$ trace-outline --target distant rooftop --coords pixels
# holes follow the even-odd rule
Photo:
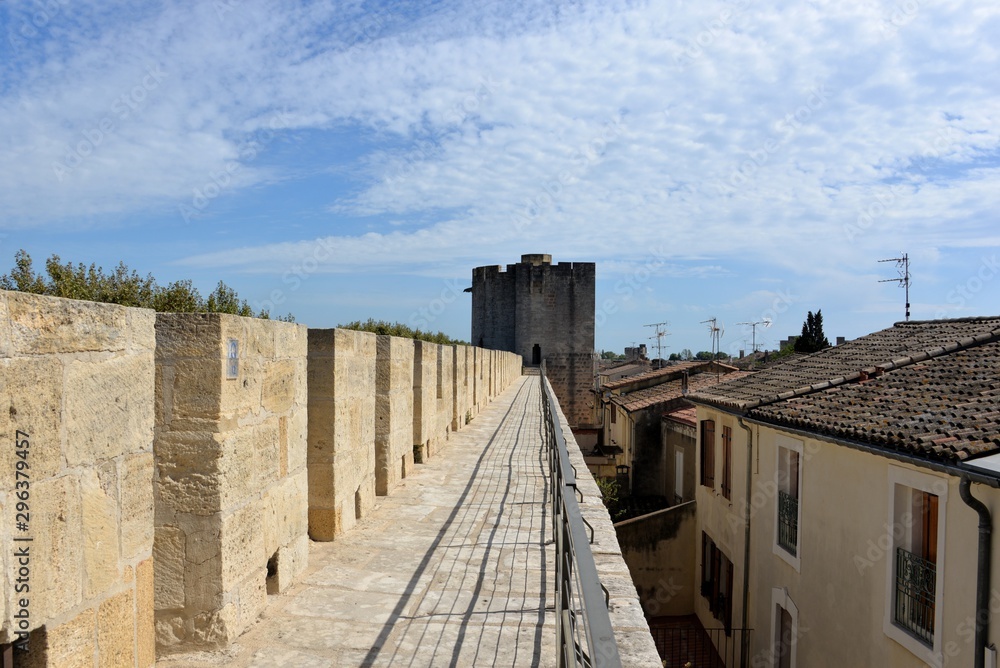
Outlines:
[[[756,420],[863,443],[951,464],[1000,451],[1000,317],[901,322],[893,327],[817,353],[785,362],[742,379],[722,383],[690,395],[693,401],[743,412]]]

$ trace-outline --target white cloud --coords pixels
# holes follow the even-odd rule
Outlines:
[[[250,160],[241,150],[280,114],[283,133],[354,129],[366,139],[345,195],[325,202],[328,227],[313,232],[333,249],[325,268],[378,271],[389,261],[417,273],[445,263],[515,258],[528,246],[567,258],[642,263],[652,247],[669,257],[699,255],[713,259],[679,272],[710,271],[736,258],[828,279],[870,267],[874,253],[908,244],[957,247],[995,244],[988,213],[997,210],[1000,95],[986,73],[999,69],[991,31],[1000,10],[988,3],[956,0],[901,13],[897,3],[712,2],[669,8],[661,3],[584,3],[557,8],[541,2],[482,6],[459,3],[364,13],[361,4],[236,3],[220,16],[216,4],[167,4],[160,13],[134,16],[106,12],[51,60],[23,59],[0,103],[0,197],[6,205],[8,226],[46,226],[178,208],[237,163],[222,193],[236,198],[248,187],[295,178],[297,165],[269,159],[267,146]],[[316,242],[265,244],[250,239],[247,246],[188,258],[188,263],[281,272],[311,252]],[[84,146],[107,117],[115,126],[60,182],[54,165]],[[164,75],[153,87],[149,68]]]

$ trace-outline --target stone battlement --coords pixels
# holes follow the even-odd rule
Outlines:
[[[14,648],[15,666],[153,666],[157,654],[224,647],[257,620],[270,595],[287,590],[307,565],[309,540],[334,540],[370,510],[377,495],[388,495],[414,469],[414,457],[435,457],[439,446],[521,375],[521,358],[516,354],[461,345],[447,346],[346,330],[311,330],[302,325],[219,314],[156,314],[149,310],[0,291],[0,393],[6,406],[0,413],[8,446],[0,450],[0,499],[3,578],[0,597],[0,644],[27,643],[27,650]],[[29,554],[19,562],[14,549],[27,545]]]

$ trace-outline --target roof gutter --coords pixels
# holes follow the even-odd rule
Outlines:
[[[989,605],[991,546],[992,523],[989,510],[982,502],[971,495],[971,481],[968,476],[961,480],[959,489],[962,500],[979,515],[979,532],[977,577],[974,656],[974,668],[985,668],[990,614]]]
[[[742,628],[749,628],[748,619],[749,579],[750,563],[751,514],[752,460],[753,445],[752,430],[743,421],[743,417],[738,415],[737,420],[740,426],[746,431],[747,437],[746,508],[744,544],[742,620]],[[742,635],[740,668],[747,668],[749,653],[749,634],[744,631]]]
[[[1000,478],[978,472],[962,465],[949,464],[922,458],[912,455],[842,438],[757,419],[745,417],[751,423],[756,424],[780,430],[803,437],[815,439],[850,448],[903,463],[921,467],[960,478],[967,478],[973,482],[986,485],[993,488],[1000,489]]]

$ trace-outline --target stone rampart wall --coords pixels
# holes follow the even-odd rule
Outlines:
[[[266,605],[267,594],[285,590],[305,567],[308,560],[306,442],[306,326],[229,315],[228,314],[157,314],[156,325],[156,475],[154,487],[156,503],[156,632],[161,651],[224,647],[256,620]]]
[[[18,632],[28,632],[26,650],[16,649],[12,655],[17,666],[121,666],[145,668],[154,664],[153,595],[153,495],[154,313],[148,310],[0,291],[0,416],[4,445],[0,450],[0,562],[4,567],[0,588],[0,643],[18,643]]]
[[[375,334],[344,329],[309,329],[309,427],[308,431],[309,509],[309,534],[315,540],[328,541],[352,527],[374,506],[376,479],[376,393],[377,339]]]
[[[0,595],[0,644],[16,643],[19,626],[30,632],[27,652],[14,652],[15,666],[153,666],[156,654],[224,647],[259,618],[270,594],[286,590],[307,565],[310,537],[328,541],[350,528],[372,507],[376,494],[389,494],[413,469],[415,443],[429,456],[520,374],[520,356],[464,346],[446,346],[346,330],[309,330],[303,325],[218,314],[156,314],[146,310],[0,291],[0,394],[8,409],[0,412],[11,447],[0,449],[0,497],[3,586]],[[26,503],[31,518],[23,532],[16,523],[17,502]],[[21,460],[30,485],[21,501],[16,473]],[[27,543],[30,557],[26,576],[15,550]],[[18,578],[29,578],[30,594],[20,606]]]
[[[387,495],[414,467],[413,451],[414,340],[382,335],[377,338],[376,373],[375,440],[376,463],[376,495]]]

